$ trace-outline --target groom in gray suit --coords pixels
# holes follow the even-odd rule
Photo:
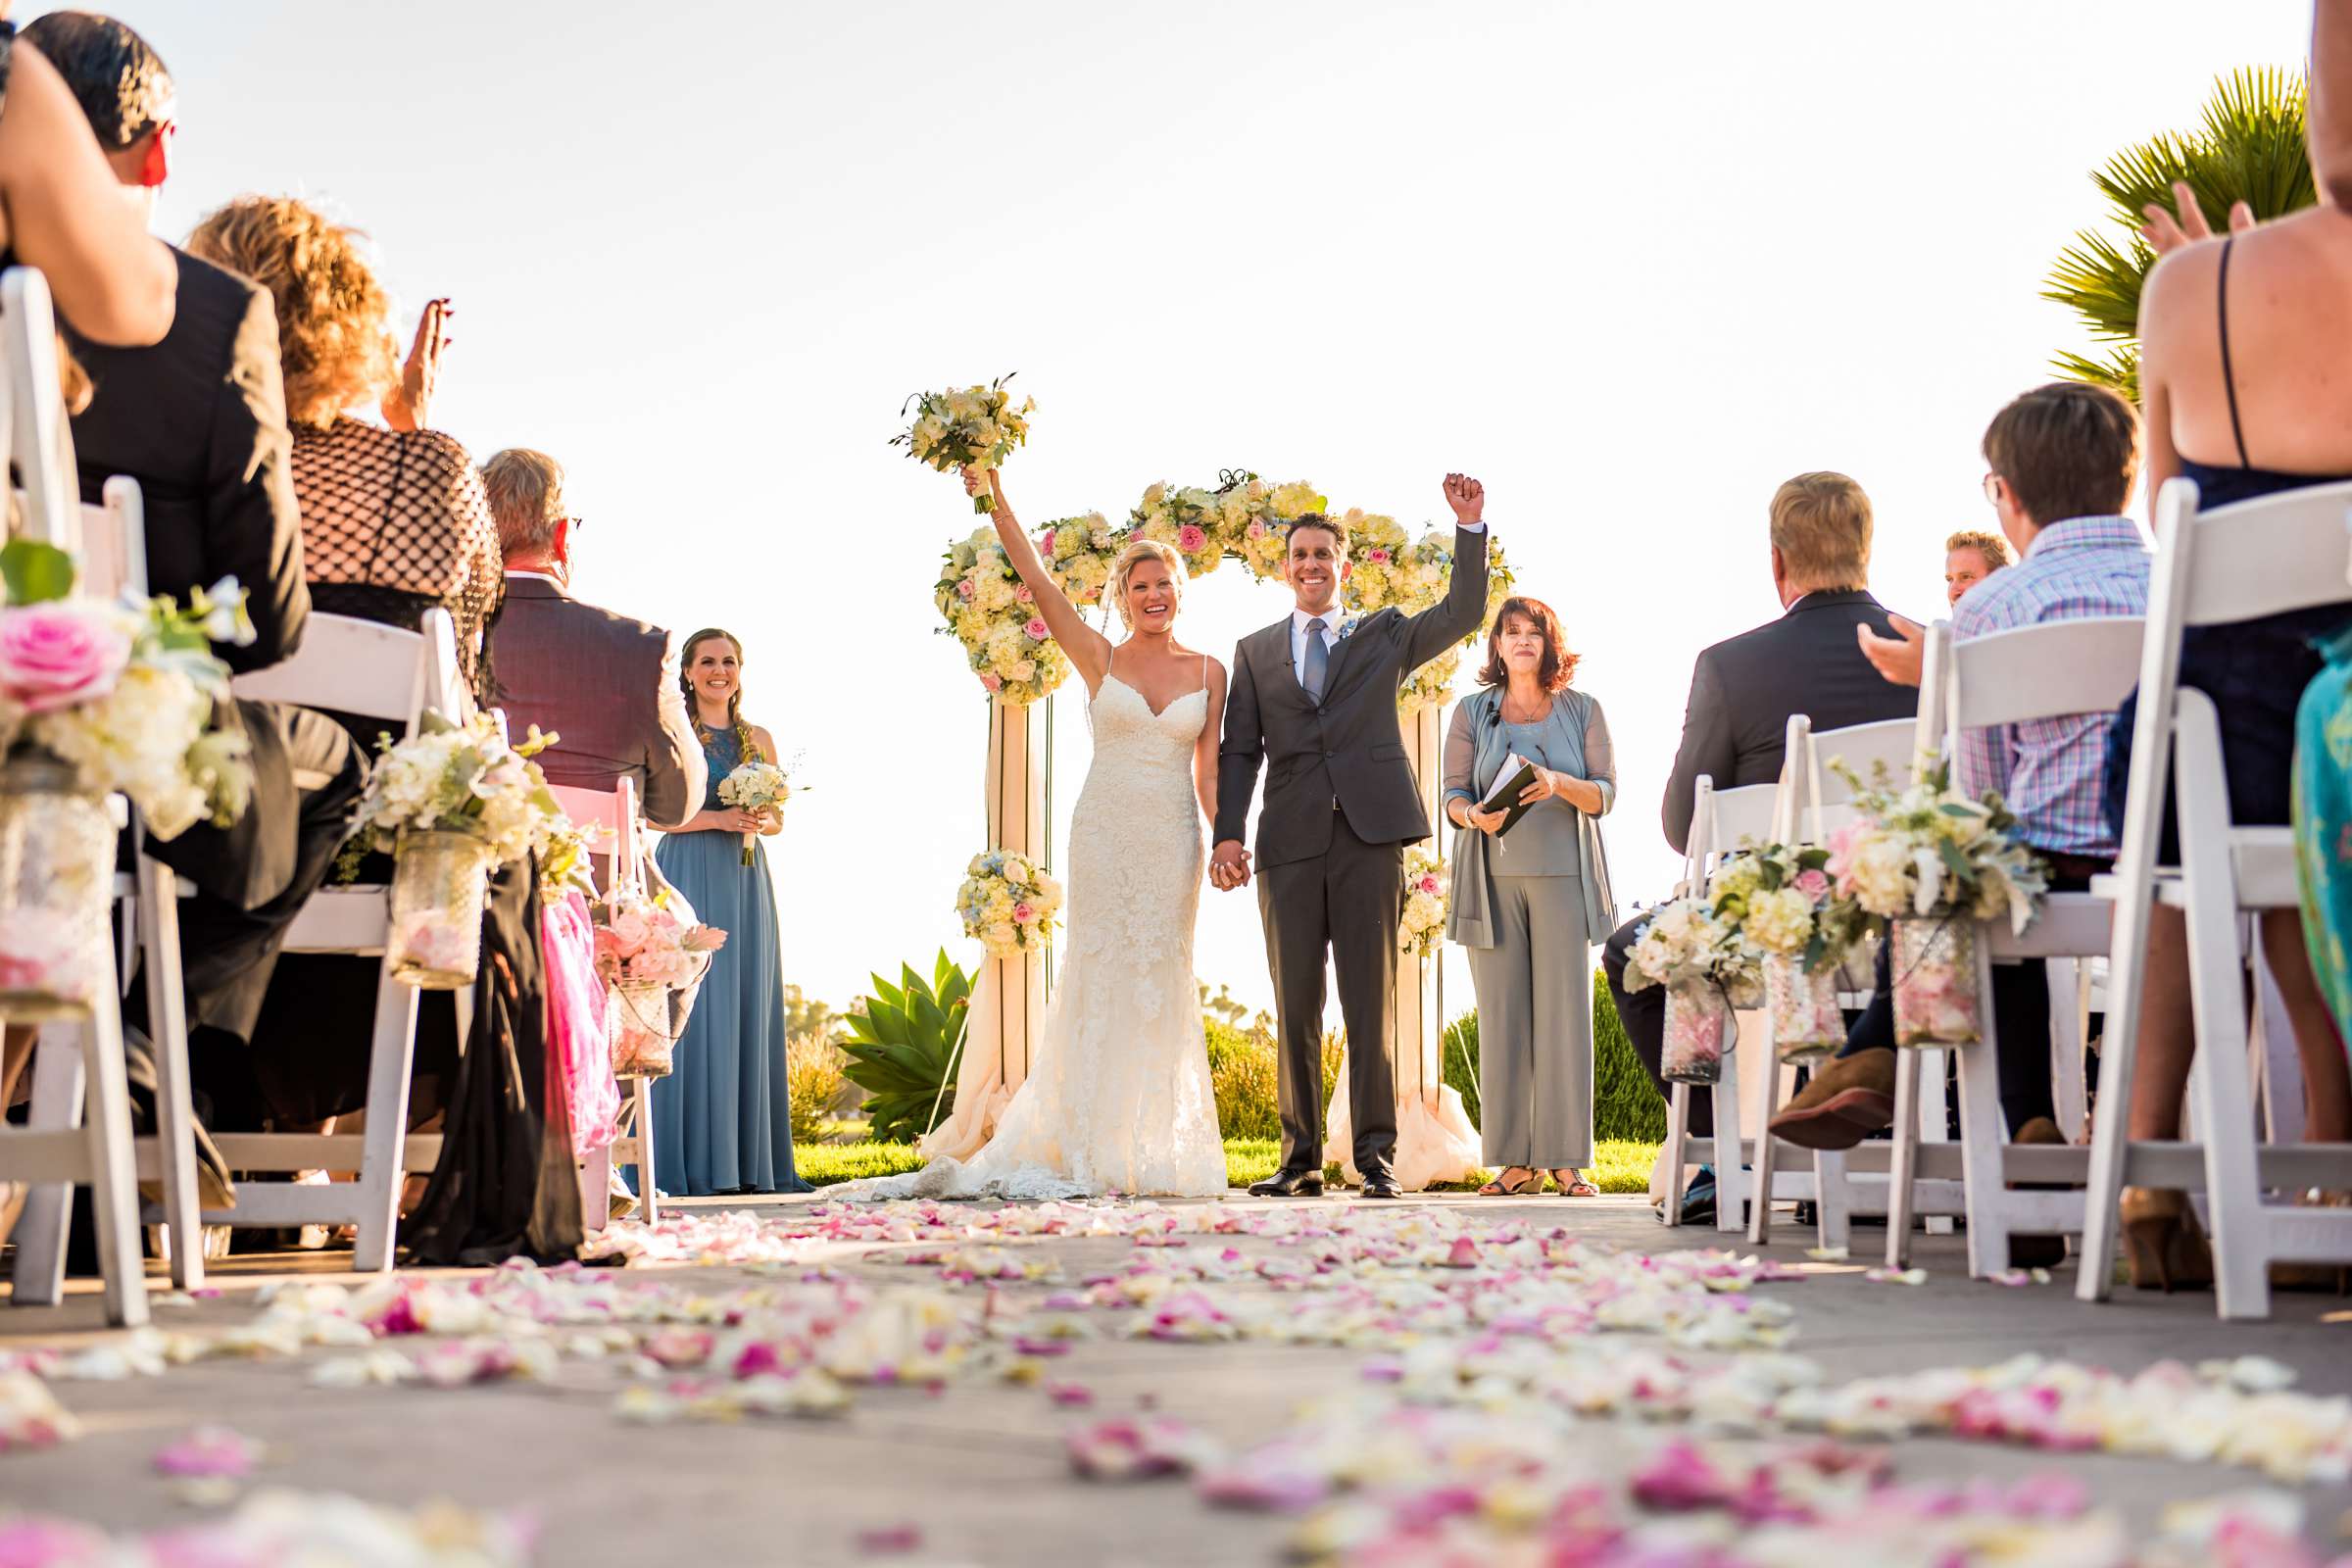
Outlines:
[[[1346,1033],[1354,1162],[1367,1199],[1400,1196],[1391,1168],[1396,1140],[1394,1075],[1388,1051],[1402,905],[1404,846],[1428,838],[1430,826],[1402,741],[1396,700],[1404,677],[1479,628],[1489,587],[1482,488],[1475,479],[1449,473],[1444,489],[1458,521],[1450,585],[1443,603],[1412,617],[1388,608],[1359,617],[1341,614],[1337,597],[1350,566],[1345,522],[1317,514],[1290,523],[1285,570],[1297,603],[1287,619],[1245,638],[1235,652],[1222,735],[1211,884],[1228,891],[1250,882],[1251,854],[1242,841],[1261,763],[1270,763],[1256,840],[1259,904],[1277,1004],[1283,1168],[1250,1190],[1260,1196],[1318,1196],[1322,1193],[1321,1041],[1327,954],[1336,969]]]

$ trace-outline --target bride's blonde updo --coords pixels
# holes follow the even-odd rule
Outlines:
[[[1173,547],[1161,541],[1139,537],[1130,541],[1117,558],[1110,579],[1116,607],[1123,625],[1132,631],[1132,622],[1127,602],[1128,579],[1135,566],[1148,560],[1156,560],[1168,568],[1175,582],[1179,610],[1187,571],[1183,559]]]

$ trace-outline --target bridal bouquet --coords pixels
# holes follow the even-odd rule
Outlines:
[[[1031,949],[1043,948],[1052,941],[1064,896],[1060,884],[1022,857],[992,850],[973,858],[956,899],[966,935],[981,942],[993,958],[1012,958]]]
[[[1113,527],[1099,512],[1054,521],[1037,539],[1037,549],[1056,583],[1073,604],[1085,609],[1100,604],[1114,566],[1129,538],[1127,531]]]
[[[1977,922],[2007,916],[2012,932],[2022,934],[2034,917],[2047,887],[2046,869],[2018,834],[2018,825],[1996,792],[1973,801],[1951,789],[1946,765],[1928,770],[1899,792],[1880,776],[1866,789],[1841,762],[1834,764],[1855,788],[1856,818],[1829,835],[1827,869],[1841,895],[1889,924],[1896,1044],[1903,1046],[1966,1045],[1982,1039]]]
[[[719,800],[742,810],[758,813],[780,808],[794,792],[789,779],[780,767],[755,756],[733,769],[718,785]],[[747,834],[743,836],[741,862],[745,867],[754,864],[757,835]]]
[[[210,730],[215,704],[228,699],[228,668],[212,653],[213,642],[251,642],[243,592],[232,577],[191,595],[186,610],[165,596],[131,607],[72,598],[76,573],[70,558],[54,547],[19,540],[0,550],[9,602],[0,612],[0,752],[28,746],[70,766],[80,788],[93,794],[122,793],[137,808],[151,838],[172,840],[202,819],[223,827],[244,814],[253,781],[243,735]]]
[[[1443,943],[1447,914],[1447,864],[1435,852],[1417,846],[1407,851],[1404,885],[1405,899],[1399,929],[1401,951],[1416,957],[1430,957],[1438,953]]]
[[[1657,906],[1639,933],[1625,972],[1629,991],[1663,985],[1669,996],[1660,1073],[1669,1080],[1709,1085],[1720,1078],[1722,1040],[1731,1008],[1754,1006],[1763,988],[1755,956],[1740,939],[1739,931],[1719,917],[1710,899],[1688,896]]]
[[[1051,694],[1068,673],[1068,662],[1037,610],[1032,593],[1009,563],[993,530],[983,528],[948,551],[934,600],[947,623],[945,631],[957,638],[984,689],[1016,705],[1032,704]]]
[[[912,425],[889,443],[906,447],[909,456],[945,473],[968,467],[985,472],[997,468],[1028,436],[1028,415],[1035,410],[1034,400],[1024,400],[1017,409],[1005,387],[1009,374],[987,385],[917,395],[907,401],[917,410]],[[974,499],[974,511],[984,514],[993,512],[993,499],[985,490]]]

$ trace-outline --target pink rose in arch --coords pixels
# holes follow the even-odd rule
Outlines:
[[[974,583],[968,578],[958,580],[956,586],[956,592],[958,597],[968,600],[973,597],[975,590]]]
[[[1248,525],[1247,534],[1250,539],[1255,540],[1264,538],[1268,531],[1265,523],[1261,520],[1254,519]]]
[[[993,672],[983,672],[980,677],[981,682],[986,690],[992,693],[996,693],[1002,689],[1003,683],[1002,678]]]
[[[1020,902],[1013,906],[1012,913],[1016,923],[1026,924],[1034,919],[1037,911],[1033,906],[1026,902]]]
[[[1374,564],[1386,564],[1390,558],[1390,553],[1385,549],[1376,548],[1368,553],[1368,560]]]
[[[106,611],[85,602],[61,601],[0,611],[0,691],[24,710],[37,713],[100,699],[112,692],[131,651],[129,639]]]
[[[1196,554],[1202,550],[1206,543],[1206,534],[1198,525],[1188,524],[1180,528],[1178,534],[1179,549],[1186,554]]]
[[[1015,587],[1015,598],[1017,602],[1026,604],[1034,602],[1034,594],[1025,582]]]
[[[1040,641],[1046,640],[1050,634],[1050,629],[1042,617],[1033,616],[1024,625],[1024,633],[1033,640]]]

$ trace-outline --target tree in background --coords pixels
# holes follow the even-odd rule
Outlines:
[[[786,1012],[786,1033],[788,1038],[810,1037],[821,1039],[828,1038],[834,1031],[834,1024],[843,1017],[827,1003],[819,999],[808,998],[800,985],[788,983],[784,986]]]
[[[2174,182],[2185,182],[2214,232],[2224,232],[2232,207],[2243,201],[2257,222],[2313,205],[2317,199],[2304,133],[2305,76],[2281,70],[2245,68],[2218,80],[2199,128],[2126,147],[2090,177],[2111,204],[2108,220],[2124,231],[2120,242],[2108,229],[2084,230],[2059,255],[2042,296],[2076,310],[2093,340],[2113,346],[2098,360],[2064,351],[2052,363],[2063,377],[2110,387],[2138,402],[2138,316],[2140,286],[2156,255],[2143,234],[2149,205],[2174,206]]]

